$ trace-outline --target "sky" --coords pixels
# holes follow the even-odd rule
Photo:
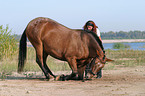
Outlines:
[[[121,31],[127,31],[125,32],[138,30],[141,31],[145,31],[145,0],[0,0],[0,25],[3,25],[4,27],[8,24],[10,29],[12,29],[12,33],[15,34],[22,34],[28,23],[35,18],[40,17],[45,17],[50,18],[60,23],[69,28],[74,29],[81,29],[88,20],[93,20],[99,28],[101,32],[107,32],[112,31],[116,32]]]

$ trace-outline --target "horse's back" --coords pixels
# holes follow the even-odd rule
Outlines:
[[[38,35],[36,34],[42,34],[45,29],[47,28],[48,31],[54,28],[54,26],[57,26],[58,24],[54,22],[56,21],[50,20],[52,19],[41,17],[37,17],[39,18],[36,18],[29,22],[28,26],[27,24],[26,32],[27,34],[31,34],[36,35],[34,34]]]
[[[80,56],[80,54],[84,54],[84,49],[86,50],[86,48],[88,47],[84,45],[82,39],[81,32],[76,31],[78,30],[73,30],[66,27],[48,18],[39,17],[31,21],[28,25],[26,29],[26,33],[28,38],[32,44],[35,48],[38,48],[39,43],[40,44],[42,45],[43,43],[44,50],[49,54],[57,58],[62,59],[65,54],[70,55],[76,55]]]
[[[82,33],[71,30],[67,30],[57,29],[57,28],[48,32],[46,37],[43,40],[44,48],[46,52],[55,57],[56,55],[57,57],[55,58],[59,57],[59,59],[60,59],[70,56],[75,56],[79,55],[83,53],[82,48],[83,50],[82,44],[83,46],[82,42],[83,43],[80,36],[80,34]]]
[[[67,27],[62,26],[58,23],[51,19],[42,17],[37,17],[39,18],[36,18],[29,22],[29,23],[26,28],[26,32],[25,30],[27,36],[31,43],[33,43],[33,41],[38,42],[43,42],[41,41],[49,36],[49,33],[57,31],[58,33],[59,29],[64,30],[64,29],[67,30],[65,29],[70,30],[66,28]]]

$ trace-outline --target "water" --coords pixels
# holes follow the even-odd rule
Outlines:
[[[144,46],[145,46],[145,42],[137,42],[133,43],[124,43],[122,44],[129,45],[131,47],[127,49],[140,50],[145,50],[145,48],[141,48]],[[103,43],[104,49],[110,49],[115,50],[117,49],[113,49],[113,44],[115,43]],[[32,47],[32,45],[27,45],[28,47]]]
[[[135,42],[133,43],[124,43],[122,44],[129,45],[131,47],[127,49],[140,50],[145,50],[145,48],[142,47],[145,46],[145,42]],[[114,49],[113,48],[113,44],[115,43],[104,43],[103,45],[105,49],[111,49],[116,50]]]

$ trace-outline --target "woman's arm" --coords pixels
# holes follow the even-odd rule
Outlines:
[[[100,34],[100,31],[97,27],[96,32],[97,30],[97,35],[102,42]]]

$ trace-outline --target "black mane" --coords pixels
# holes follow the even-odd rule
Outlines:
[[[74,30],[79,31],[83,31],[91,34],[91,36],[92,34],[95,39],[99,44],[105,55],[105,52],[102,42],[97,35],[97,34],[91,31],[87,30],[78,29],[74,29]]]
[[[96,40],[99,44],[104,53],[105,53],[105,52],[102,42],[99,38],[94,32],[90,31],[86,30],[88,31],[85,30],[85,32],[92,34]]]

